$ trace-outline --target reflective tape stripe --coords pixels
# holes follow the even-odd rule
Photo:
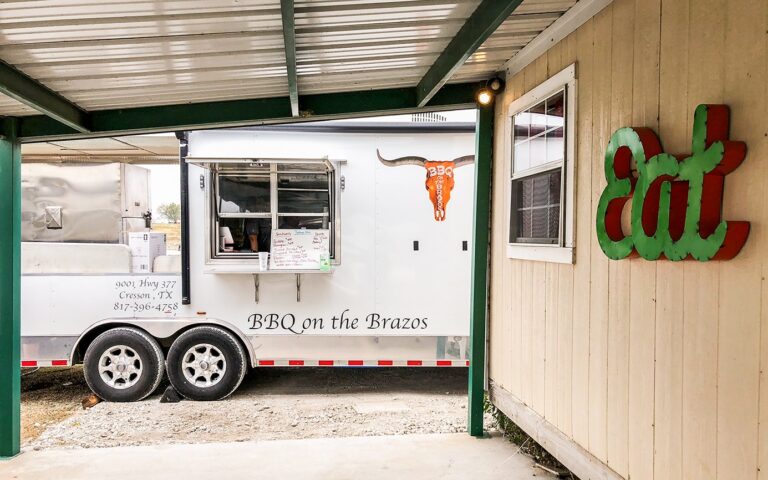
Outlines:
[[[290,359],[286,360],[264,359],[258,359],[257,366],[413,366],[469,366],[468,360],[386,360],[312,360]],[[21,360],[21,366],[25,368],[36,367],[51,367],[70,366],[69,360]]]
[[[25,368],[34,367],[49,367],[53,366],[57,367],[64,366],[69,366],[69,360],[22,360],[21,363],[21,367]]]
[[[384,360],[313,360],[291,359],[258,359],[257,365],[263,367],[269,366],[280,367],[307,366],[312,367],[316,366],[321,367],[344,366],[375,366],[384,367],[388,366],[407,367],[461,367],[469,365],[469,361],[465,360],[392,360],[388,359]]]

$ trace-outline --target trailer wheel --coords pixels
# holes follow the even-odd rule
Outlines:
[[[84,357],[84,373],[87,384],[94,393],[106,401],[117,402],[130,402],[142,400],[151,394],[161,382],[165,369],[163,353],[155,339],[142,331],[134,328],[118,327],[107,331],[98,336],[89,346]]]
[[[209,326],[200,326],[186,331],[175,340],[168,353],[168,376],[171,383],[178,392],[188,399],[202,401],[211,401],[224,399],[233,393],[241,383],[245,375],[247,366],[245,350],[232,334],[220,328]]]

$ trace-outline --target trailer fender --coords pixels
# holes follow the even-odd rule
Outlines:
[[[91,325],[83,332],[74,344],[70,354],[70,365],[82,360],[82,355],[77,355],[82,344],[86,346],[99,334],[114,327],[125,326],[131,326],[142,329],[162,343],[162,340],[174,337],[183,330],[193,327],[207,325],[214,325],[228,330],[238,338],[246,349],[252,367],[256,367],[255,352],[253,346],[241,330],[230,323],[219,319],[211,318],[176,318],[172,319],[164,318],[111,318],[102,320]]]

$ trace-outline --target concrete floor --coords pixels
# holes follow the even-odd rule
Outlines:
[[[108,478],[118,480],[182,479],[187,480],[279,478],[353,480],[434,479],[444,480],[473,478],[510,480],[554,478],[533,467],[530,459],[516,452],[518,448],[498,436],[487,439],[475,439],[465,434],[431,434],[419,435],[281,440],[254,442],[193,444],[85,449],[55,449],[26,452],[15,458],[0,462],[0,479],[41,480],[57,479],[66,480]]]

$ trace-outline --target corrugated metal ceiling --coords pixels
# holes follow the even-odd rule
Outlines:
[[[94,161],[109,161],[114,160],[124,162],[134,159],[148,163],[163,162],[169,163],[178,161],[179,142],[173,134],[157,134],[153,135],[121,136],[110,138],[95,138],[78,140],[56,141],[41,143],[29,143],[22,146],[23,162],[30,162],[42,161],[46,162],[57,161],[67,161],[75,159],[90,159]]]
[[[0,58],[87,110],[231,99],[284,96],[288,94],[279,0],[118,1],[114,0],[32,0],[0,3]],[[415,86],[475,9],[481,0],[381,0],[364,2],[345,0],[296,0],[295,11],[299,94]],[[574,4],[576,0],[526,0],[450,80],[455,82],[486,79],[508,59]],[[34,111],[11,98],[0,96],[0,115],[30,115]]]

